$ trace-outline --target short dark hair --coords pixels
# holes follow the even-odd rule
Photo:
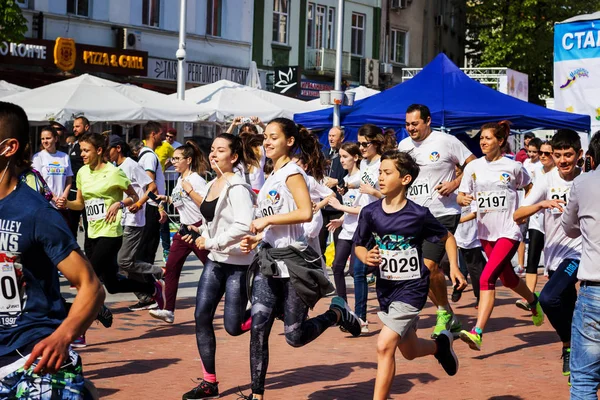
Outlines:
[[[411,181],[407,187],[409,187],[415,181],[419,174],[420,168],[415,159],[410,155],[407,152],[395,150],[390,150],[383,153],[381,157],[381,161],[389,160],[393,161],[396,168],[399,172],[401,177],[408,175],[412,176],[411,177]]]
[[[159,132],[163,129],[162,128],[161,124],[155,121],[148,121],[143,127],[143,137],[144,139],[148,139],[153,132]]]
[[[15,104],[0,101],[0,125],[2,128],[0,131],[0,141],[7,139],[15,139],[19,142],[19,147],[14,157],[18,166],[28,165],[30,150],[29,124],[27,115],[21,107]]]
[[[411,113],[415,111],[419,111],[420,112],[420,116],[423,121],[427,122],[427,119],[431,117],[431,113],[429,108],[425,105],[419,104],[412,104],[406,109],[406,114]]]
[[[594,163],[597,167],[600,163],[600,131],[599,129],[592,137],[589,144],[588,148],[588,152]]]
[[[538,150],[540,150],[542,143],[543,143],[541,139],[536,137],[536,138],[531,139],[531,140],[528,145],[529,146],[533,146]]]
[[[573,148],[577,154],[581,149],[581,140],[579,135],[576,131],[568,129],[559,129],[555,135],[552,138],[551,142],[553,150],[565,150],[571,148]]]
[[[85,127],[85,125],[90,126],[90,121],[84,116],[79,116],[74,118],[74,121],[78,119],[81,119],[84,125]]]
[[[531,138],[531,139],[535,138],[535,134],[532,132],[528,132],[524,134],[524,138]]]

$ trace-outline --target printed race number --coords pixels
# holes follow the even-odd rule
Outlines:
[[[417,250],[413,248],[406,250],[380,250],[380,255],[382,259],[380,266],[380,277],[386,280],[397,281],[417,279],[421,277],[420,270],[420,261]]]
[[[13,262],[3,261],[0,264],[0,313],[8,313],[21,312],[22,310],[21,299],[19,294],[17,278]]]
[[[552,200],[561,200],[565,202],[562,206],[563,210],[567,207],[568,198],[569,194],[570,187],[553,187],[549,189],[549,198]],[[562,214],[562,211],[556,208],[550,209],[551,214]]]
[[[428,178],[424,178],[422,179],[418,179],[409,187],[408,192],[408,197],[411,199],[423,199],[431,197],[431,190],[430,183]]]
[[[92,199],[85,202],[85,207],[87,219],[90,222],[92,222],[106,218],[106,207],[104,199]]]
[[[495,191],[477,192],[477,201],[478,211],[484,213],[490,212],[505,211],[508,209],[508,198],[506,189],[501,191]]]

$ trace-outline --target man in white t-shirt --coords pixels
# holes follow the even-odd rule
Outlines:
[[[578,297],[573,315],[571,345],[571,358],[570,362],[571,378],[571,399],[597,399],[600,382],[600,314],[600,268],[598,262],[600,258],[600,208],[597,203],[600,198],[600,170],[595,167],[600,164],[600,133],[596,132],[590,141],[588,151],[591,157],[592,171],[581,174],[574,181],[570,191],[570,195],[562,216],[561,224],[567,236],[574,238],[582,237],[582,253],[580,266],[577,273],[577,277],[580,281]]]
[[[434,217],[451,232],[455,232],[460,219],[461,207],[457,204],[455,192],[460,183],[460,177],[456,173],[456,167],[462,170],[464,166],[476,158],[456,137],[431,129],[431,114],[427,105],[413,104],[406,110],[406,129],[409,136],[399,143],[398,150],[406,152],[416,160],[420,168],[419,175],[409,189],[408,198],[421,206],[429,208]],[[445,252],[444,245],[440,243],[433,243],[425,241],[423,245],[423,252],[424,262],[431,272],[430,279],[430,299],[438,307],[436,325],[431,336],[435,339],[443,329],[458,333],[461,328],[460,321],[455,317],[449,304],[445,277],[439,266]],[[465,281],[464,275],[457,269],[450,271],[452,284]]]
[[[575,238],[568,237],[561,225],[561,215],[567,203],[574,179],[582,172],[577,166],[577,161],[582,155],[581,144],[579,136],[574,130],[560,129],[551,140],[556,168],[545,174],[537,177],[531,190],[514,216],[515,221],[521,221],[541,211],[544,213],[545,242],[544,246],[545,266],[549,273],[550,279],[541,292],[539,300],[544,312],[555,329],[562,343],[563,375],[570,375],[569,365],[571,342],[571,328],[577,295],[576,287],[578,270],[581,257],[581,237]]]
[[[154,150],[164,139],[164,133],[160,123],[153,121],[148,121],[143,128],[143,134],[145,142],[145,146],[141,149],[138,155],[138,163],[157,186],[158,194],[165,195],[165,180],[163,171],[158,157]],[[155,258],[160,239],[160,224],[167,221],[167,215],[163,208],[159,206],[156,202],[149,200],[146,204],[146,208],[145,212],[146,222],[142,235],[141,242],[136,254],[137,260],[152,264],[154,263]]]

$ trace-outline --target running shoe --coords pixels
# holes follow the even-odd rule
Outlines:
[[[451,297],[452,302],[457,302],[461,299],[464,289],[462,289],[458,290],[455,286],[454,288]]]
[[[461,331],[459,336],[464,342],[468,344],[471,349],[478,351],[480,351],[482,342],[482,336],[473,330],[469,331],[465,330]]]
[[[368,324],[369,325],[368,321],[365,321],[360,318],[359,317],[359,321],[361,328],[361,333],[370,333]]]
[[[453,314],[444,309],[438,309],[436,312],[436,324],[433,333],[431,334],[431,338],[434,339],[444,330],[450,330],[453,317]]]
[[[370,286],[374,285],[376,283],[376,279],[374,274],[370,274],[367,278],[367,284]]]
[[[203,379],[198,386],[189,391],[182,396],[182,400],[210,399],[215,399],[219,398],[218,382],[214,383],[208,382]]]
[[[246,332],[251,330],[252,321],[252,317],[249,317],[246,321],[241,324],[241,328],[242,332]]]
[[[516,301],[515,305],[519,308],[525,311],[530,312],[531,312],[531,307],[529,303],[525,300],[523,299],[521,299]]]
[[[562,355],[561,357],[563,361],[562,374],[565,376],[570,376],[570,354],[571,350],[569,346],[568,348],[563,348],[562,351]],[[569,381],[570,383],[570,379],[569,377]]]
[[[543,324],[544,320],[544,314],[540,303],[539,302],[539,293],[537,292],[533,294],[535,299],[533,303],[532,305],[531,303],[532,311],[531,309],[532,315],[532,320],[535,326],[540,326]]]
[[[517,276],[520,277],[524,277],[525,275],[525,270],[522,265],[521,267],[520,265],[515,267],[514,266],[514,271]]]
[[[437,346],[437,350],[434,356],[442,366],[447,374],[450,376],[454,376],[457,372],[459,365],[458,359],[453,349],[453,337],[450,331],[444,330],[439,334],[435,340]]]
[[[462,324],[458,318],[455,314],[452,314],[452,317],[450,325],[450,331],[453,335],[453,337],[458,337],[459,334],[462,330]]]
[[[139,311],[143,310],[154,309],[158,307],[157,303],[153,300],[148,300],[150,301],[140,301],[133,305],[127,308],[131,311]]]
[[[165,306],[165,284],[164,282],[161,278],[160,280],[156,280],[154,283],[155,288],[155,292],[153,296],[154,300],[156,303],[158,308],[162,310]]]
[[[329,309],[332,310],[338,310],[341,316],[338,324],[347,330],[352,336],[356,337],[360,336],[361,330],[361,326],[358,318],[350,309],[345,301],[341,297],[337,296],[332,299]]]
[[[108,308],[104,305],[102,305],[102,307],[97,316],[96,320],[100,322],[105,328],[109,328],[112,326],[113,320],[113,315],[110,309]]]
[[[174,321],[174,312],[167,310],[157,309],[153,309],[149,311],[150,315],[155,318],[163,321],[167,323],[172,324]]]
[[[84,348],[87,346],[86,342],[85,335],[82,335],[76,339],[72,342],[71,347],[76,348]]]

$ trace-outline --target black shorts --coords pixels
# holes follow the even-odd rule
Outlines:
[[[434,262],[439,265],[445,253],[445,244],[442,242],[433,243],[428,241],[424,241],[422,246],[423,258],[430,260]],[[442,216],[437,219],[447,230],[454,234],[456,230],[460,220],[460,213],[455,215],[450,215]]]

